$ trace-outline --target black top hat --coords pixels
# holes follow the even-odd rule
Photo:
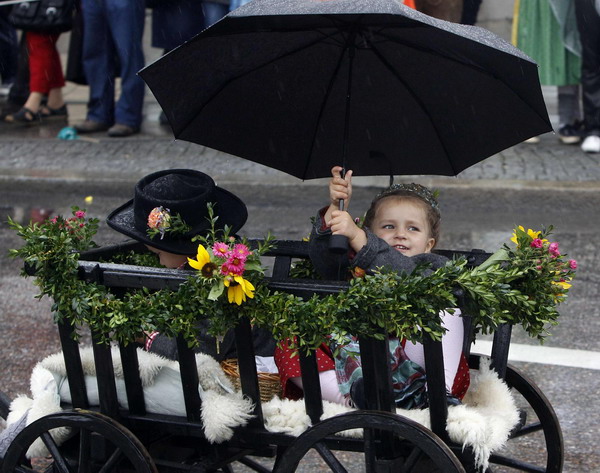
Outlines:
[[[134,239],[161,250],[176,254],[191,255],[196,253],[198,243],[192,243],[191,239],[196,235],[205,233],[212,227],[208,217],[207,203],[214,203],[214,214],[218,217],[215,228],[222,229],[227,225],[232,228],[230,234],[235,234],[243,226],[247,219],[247,208],[239,198],[230,192],[217,186],[211,177],[199,171],[184,169],[176,169],[156,172],[141,179],[135,186],[134,198],[109,214],[106,221],[110,227]],[[183,234],[167,232],[150,237],[148,233],[149,227],[149,217],[157,208],[173,216],[179,215],[183,222],[192,229]]]

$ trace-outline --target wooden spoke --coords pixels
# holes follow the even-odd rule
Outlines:
[[[355,411],[330,418],[318,423],[298,437],[287,449],[276,466],[274,473],[290,473],[296,471],[300,462],[310,450],[317,451],[325,461],[333,473],[346,471],[338,457],[336,448],[339,438],[335,434],[352,429],[364,429],[365,440],[363,444],[364,450],[365,469],[367,473],[378,471],[412,471],[417,462],[425,459],[436,470],[452,473],[464,473],[465,471],[458,459],[444,442],[423,426],[411,420],[394,414],[378,411]],[[392,435],[394,440],[400,443],[407,454],[388,458],[389,453],[384,457],[379,456],[377,451],[383,441],[392,440]],[[407,465],[411,469],[404,469]]]
[[[124,458],[123,452],[120,449],[116,449],[111,455],[104,465],[99,471],[98,473],[108,473],[112,471]]]
[[[78,473],[89,473],[90,471],[91,442],[91,432],[87,430],[80,430],[79,449],[79,458],[78,462],[79,466]]]
[[[54,466],[56,470],[60,473],[72,473],[67,461],[61,453],[55,441],[50,432],[44,432],[40,437],[46,447],[50,453],[54,461]]]
[[[319,454],[331,469],[335,473],[347,473],[346,469],[327,446],[323,443],[320,442],[315,444],[314,448]]]
[[[2,472],[36,473],[36,469],[32,468],[30,463],[26,458],[26,452],[37,439],[41,439],[49,452],[52,463],[44,470],[59,473],[111,473],[119,471],[120,467],[125,463],[128,470],[137,473],[158,473],[154,462],[145,448],[133,434],[114,419],[95,412],[80,410],[74,410],[48,415],[32,423],[20,432],[7,449],[2,466]],[[112,453],[104,459],[92,458],[92,450],[97,441],[106,443],[107,451]],[[52,436],[52,430],[68,428],[70,432],[69,438],[61,444]]]

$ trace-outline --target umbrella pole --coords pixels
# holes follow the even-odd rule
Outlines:
[[[353,30],[349,35],[346,45],[349,57],[349,64],[346,99],[346,104],[342,153],[342,166],[341,177],[345,179],[348,141],[349,137],[349,126],[350,112],[353,63],[356,49],[355,42],[356,32]],[[342,235],[332,235],[329,244],[329,250],[334,253],[341,254],[347,253],[349,248],[347,236]],[[343,212],[345,205],[344,200],[339,200],[339,209]]]

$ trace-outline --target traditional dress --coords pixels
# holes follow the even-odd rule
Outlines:
[[[515,14],[513,20],[513,43],[538,63],[540,82],[544,85],[554,85],[558,86],[579,84],[581,72],[580,45],[576,22],[574,4],[571,0],[552,1],[548,0],[515,0]]]

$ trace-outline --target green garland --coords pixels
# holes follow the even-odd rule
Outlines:
[[[87,325],[106,342],[113,340],[127,344],[143,333],[157,330],[169,336],[181,334],[192,347],[196,344],[196,324],[199,319],[210,319],[210,333],[218,336],[233,328],[241,317],[247,317],[252,323],[269,329],[277,340],[299,340],[299,347],[308,351],[315,349],[330,335],[341,340],[349,334],[366,334],[380,339],[384,333],[393,333],[412,341],[419,340],[423,331],[439,341],[444,332],[439,316],[440,311],[458,306],[457,291],[462,290],[477,332],[490,333],[502,323],[520,324],[530,336],[543,340],[549,326],[556,325],[558,316],[557,304],[565,300],[576,264],[573,260],[565,261],[558,252],[557,244],[546,241],[549,231],[536,232],[517,229],[514,236],[517,247],[512,249],[506,245],[483,265],[469,270],[464,259],[452,260],[432,273],[423,265],[409,275],[383,270],[352,280],[348,289],[325,297],[314,296],[307,300],[285,293],[270,291],[265,283],[262,268],[255,263],[273,245],[270,237],[249,257],[247,271],[244,276],[254,287],[241,302],[233,303],[224,296],[223,277],[215,273],[206,278],[204,269],[192,273],[177,291],[140,289],[128,291],[123,297],[115,297],[106,286],[81,281],[77,276],[78,254],[97,245],[91,240],[98,228],[98,220],[85,218],[85,212],[73,206],[73,218],[58,217],[41,224],[21,225],[9,219],[9,224],[26,243],[22,248],[10,250],[11,256],[22,258],[27,266],[34,270],[41,297],[48,296],[55,300],[52,308],[56,321],[65,321],[77,326]],[[127,264],[144,261],[146,257],[128,252],[112,260]],[[201,240],[207,247],[217,241],[214,233]],[[232,247],[236,244],[226,235],[219,235]],[[210,251],[208,255],[212,265],[219,257]],[[309,274],[310,268],[303,264],[299,274]],[[201,250],[192,263],[201,264]],[[236,283],[231,279],[230,291]]]

